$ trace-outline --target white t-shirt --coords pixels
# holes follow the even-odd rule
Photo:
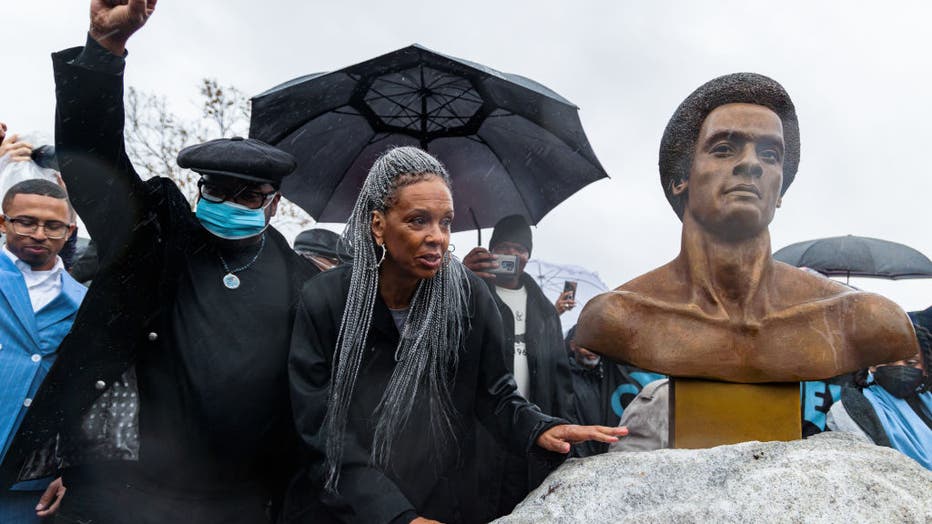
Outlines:
[[[514,375],[519,393],[527,399],[529,391],[530,376],[525,339],[526,325],[526,313],[527,293],[524,287],[514,290],[496,286],[496,292],[501,299],[512,312],[514,319]]]

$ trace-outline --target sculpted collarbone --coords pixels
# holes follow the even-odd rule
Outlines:
[[[593,301],[581,319],[582,345],[609,358],[663,374],[741,382],[793,381],[822,379],[863,368],[876,362],[879,354],[891,359],[915,341],[911,325],[896,305],[881,296],[854,290],[798,271],[797,291],[759,318],[732,318],[710,314],[694,303],[677,301],[674,293],[663,296],[651,293],[641,278],[638,286],[624,286]]]

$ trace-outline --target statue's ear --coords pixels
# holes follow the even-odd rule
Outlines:
[[[686,191],[688,187],[688,179],[682,179],[672,185],[672,192],[674,196],[679,196],[683,195]]]

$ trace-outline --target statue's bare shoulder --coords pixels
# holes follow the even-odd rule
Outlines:
[[[713,357],[720,362],[709,376],[723,380],[757,381],[757,370],[766,370],[789,379],[814,375],[831,376],[881,362],[893,361],[915,352],[915,336],[907,316],[895,303],[882,296],[856,290],[826,278],[809,274],[786,264],[776,263],[771,280],[779,284],[768,287],[765,305],[753,315],[734,319],[713,308],[703,307],[697,290],[682,278],[673,264],[660,267],[590,301],[580,317],[576,340],[583,345],[643,367],[675,374],[679,367],[666,368],[666,362],[687,363]],[[795,354],[798,358],[778,359],[786,363],[785,369],[776,369],[767,356]],[[731,364],[741,373],[729,374]]]

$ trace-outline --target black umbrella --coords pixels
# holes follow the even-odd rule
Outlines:
[[[369,168],[378,155],[393,145],[415,145],[427,149],[445,164],[453,177],[456,214],[453,231],[492,226],[505,215],[522,214],[534,225],[554,207],[587,184],[607,176],[591,148],[579,120],[577,107],[546,87],[522,76],[502,73],[479,64],[439,54],[415,45],[337,71],[309,75],[289,81],[253,98],[250,135],[292,153],[298,159],[298,173],[285,179],[281,192],[320,222],[345,222]]]
[[[932,278],[932,262],[925,255],[906,245],[878,239],[849,235],[845,236],[811,240],[790,245],[774,253],[774,259],[799,267],[808,267],[828,275],[870,277],[893,279],[922,278]]]

